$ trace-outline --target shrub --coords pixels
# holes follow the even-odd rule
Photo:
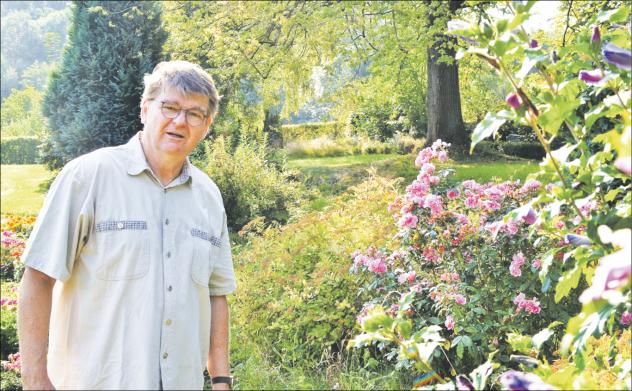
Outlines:
[[[542,285],[537,277],[541,266],[536,250],[525,233],[537,217],[525,208],[524,213],[504,219],[505,215],[514,211],[541,186],[537,181],[528,181],[522,186],[515,182],[479,184],[471,179],[457,184],[447,179],[450,171],[435,172],[434,159],[446,163],[445,145],[439,141],[419,153],[416,163],[421,168],[416,180],[389,207],[400,228],[395,244],[398,250],[391,252],[372,245],[365,253],[355,252],[353,270],[368,272],[369,280],[365,287],[375,294],[360,315],[360,325],[365,333],[356,338],[354,345],[361,346],[372,340],[396,342],[392,345],[386,344],[383,353],[392,357],[399,353],[399,359],[406,367],[415,356],[423,357],[422,364],[432,364],[418,370],[434,368],[441,377],[449,374],[452,367],[467,373],[484,362],[490,352],[500,351],[499,360],[508,365],[510,351],[504,335],[514,331],[534,334],[554,321],[568,319],[575,305],[567,300],[557,304],[550,294],[542,296]],[[431,345],[424,352],[416,343],[433,336],[447,343]],[[565,265],[553,265],[551,271],[564,272]],[[540,313],[540,305],[548,311]],[[392,334],[389,330],[402,329]]]
[[[287,124],[281,126],[281,132],[284,143],[300,140],[308,140],[318,138],[322,136],[327,136],[332,138],[336,138],[343,135],[344,125],[341,124],[334,121],[335,122],[321,122],[297,124]]]
[[[4,138],[0,140],[1,160],[1,164],[34,164],[39,163],[39,146],[42,140],[32,137],[17,137],[13,138]]]
[[[336,199],[326,212],[311,212],[280,228],[268,228],[261,236],[253,238],[252,243],[238,253],[235,259],[239,289],[232,305],[234,327],[240,330],[240,337],[268,352],[268,356],[271,360],[291,365],[301,361],[314,363],[326,351],[339,351],[351,335],[355,322],[355,317],[363,298],[353,277],[348,273],[347,254],[354,249],[373,243],[383,243],[395,232],[391,224],[385,222],[389,218],[386,212],[387,201],[394,196],[394,181],[377,178],[372,178]]]
[[[296,141],[288,143],[285,149],[286,153],[289,158],[324,157],[330,157],[356,155],[363,154],[385,154],[390,153],[395,149],[391,143],[374,140],[364,137],[346,137],[334,139],[327,136],[323,136],[315,139],[302,141]]]
[[[299,185],[288,180],[289,173],[282,170],[277,170],[266,158],[266,149],[265,144],[243,139],[232,153],[224,137],[220,136],[213,142],[206,142],[206,158],[202,168],[214,181],[221,191],[229,225],[232,230],[237,230],[256,217],[261,216],[268,222],[274,221],[285,222],[289,216],[289,209],[299,201],[300,197]]]
[[[501,148],[504,153],[508,155],[531,159],[535,159],[540,160],[545,156],[545,151],[541,144],[537,142],[515,141],[506,141],[501,144]]]
[[[407,154],[413,153],[419,150],[424,146],[425,142],[425,138],[416,138],[410,135],[400,132],[396,132],[391,141],[394,147],[398,154],[406,155]]]

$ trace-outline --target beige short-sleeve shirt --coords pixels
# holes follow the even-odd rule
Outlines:
[[[100,149],[71,161],[62,170],[50,188],[22,258],[25,264],[58,280],[53,291],[48,362],[49,377],[57,389],[158,389],[161,380],[164,389],[202,389],[204,369],[209,348],[211,313],[209,297],[231,294],[236,288],[224,207],[218,188],[205,174],[187,161],[180,176],[164,188],[156,178],[147,163],[137,134],[125,145]]]

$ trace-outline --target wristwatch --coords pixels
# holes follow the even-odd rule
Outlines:
[[[224,384],[228,384],[231,388],[232,390],[233,384],[233,380],[234,380],[233,376],[214,376],[216,377],[212,377],[211,382],[213,385],[222,383]]]

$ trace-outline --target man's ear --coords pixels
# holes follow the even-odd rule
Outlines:
[[[204,135],[203,139],[207,139],[206,138],[210,132],[211,126],[213,122],[213,118],[211,117],[209,117],[208,122],[207,129]]]
[[[141,122],[144,126],[146,118],[148,109],[148,103],[150,103],[146,100],[144,100],[141,102],[140,109],[140,116]]]

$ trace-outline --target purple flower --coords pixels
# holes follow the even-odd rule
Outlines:
[[[590,239],[587,237],[579,235],[571,234],[566,234],[564,238],[565,242],[576,246],[590,245],[591,243]]]
[[[592,25],[592,33],[591,42],[595,43],[599,43],[601,41],[601,37],[600,30],[598,26],[594,25],[593,27]]]
[[[598,84],[604,77],[604,76],[601,71],[602,70],[597,69],[595,70],[590,71],[586,70],[583,70],[579,72],[579,79],[583,81],[588,84]]]
[[[519,96],[515,93],[512,93],[507,96],[506,101],[512,108],[517,109],[521,107],[522,102]]]
[[[542,381],[537,375],[530,373],[525,373],[511,370],[501,374],[500,381],[503,389],[507,389],[511,391],[526,390],[555,390],[558,389]]]
[[[456,378],[456,382],[457,390],[462,391],[474,391],[475,389],[471,381],[464,375],[458,375]]]
[[[534,224],[537,218],[537,216],[534,210],[533,209],[529,209],[527,213],[521,217],[528,225],[530,225]]]
[[[632,53],[628,50],[619,47],[610,43],[608,43],[603,46],[602,53],[607,62],[621,69],[628,70],[628,71],[632,69]]]
[[[539,43],[538,42],[537,40],[533,39],[532,39],[529,44],[529,47],[532,48],[537,48]]]

